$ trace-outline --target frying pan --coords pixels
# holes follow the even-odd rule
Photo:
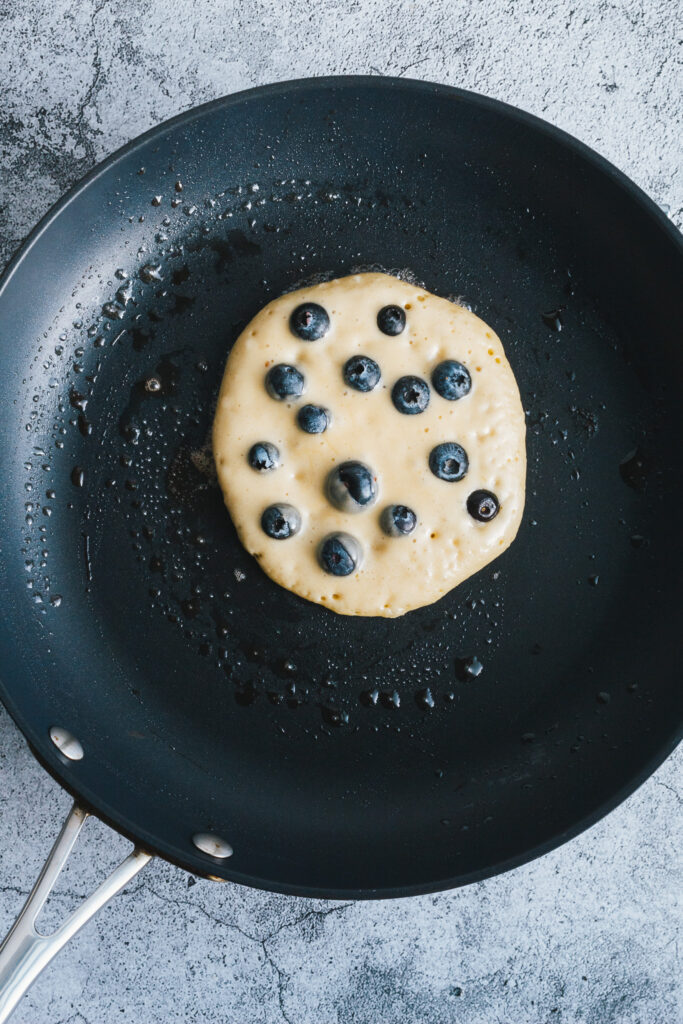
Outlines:
[[[680,413],[683,252],[679,235],[655,205],[617,170],[568,135],[504,104],[452,88],[405,80],[331,77],[260,88],[205,105],[155,128],[102,163],[38,225],[5,274],[0,292],[0,428],[1,697],[39,760],[78,802],[33,900],[42,900],[87,810],[133,840],[137,851],[93,902],[99,905],[154,853],[201,874],[295,895],[359,898],[406,896],[466,884],[523,863],[576,835],[627,796],[672,750],[680,736],[681,696],[676,663],[681,621],[678,581],[681,551]],[[242,326],[268,300],[295,286],[358,269],[401,271],[436,293],[465,301],[500,334],[518,381],[528,421],[527,506],[518,539],[501,558],[435,604],[396,620],[343,618],[274,585],[240,546],[212,475],[207,439],[225,357]],[[35,945],[30,908],[2,953],[11,1002],[53,952]]]

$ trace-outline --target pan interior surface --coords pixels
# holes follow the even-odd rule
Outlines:
[[[565,136],[508,107],[448,88],[388,80],[348,79],[285,84],[218,101],[158,128],[105,163],[41,225],[7,275],[0,293],[0,359],[3,383],[0,515],[0,575],[5,597],[0,633],[1,695],[46,767],[115,827],[190,870],[278,890],[321,895],[393,895],[461,884],[521,862],[576,833],[630,792],[674,746],[682,713],[674,663],[680,627],[680,510],[681,244],[670,224],[619,172]],[[267,301],[297,286],[360,269],[393,271],[470,305],[501,336],[527,412],[527,504],[518,539],[501,558],[437,603],[396,620],[342,618],[274,585],[240,546],[215,482],[208,439],[225,357],[243,326]],[[53,724],[71,730],[85,748],[82,761],[65,764],[48,738]],[[235,849],[231,859],[216,862],[192,846],[193,833],[215,831]]]

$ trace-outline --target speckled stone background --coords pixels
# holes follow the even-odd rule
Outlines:
[[[66,949],[38,982],[16,1013],[16,1024],[178,1024],[191,1021],[236,1024],[550,1024],[674,1024],[683,1020],[680,953],[683,831],[679,750],[634,796],[589,832],[539,861],[465,890],[401,901],[356,904],[301,900],[197,880],[164,863],[154,863]],[[146,0],[0,0],[0,267],[50,205],[95,163],[141,131],[193,105],[259,83],[318,74],[367,73],[413,76],[463,86],[514,103],[568,130],[601,152],[639,183],[680,225],[683,212],[680,141],[681,123],[680,27],[670,0],[470,0],[321,1],[265,0]],[[7,715],[0,709],[0,933],[7,931],[53,840],[70,801],[37,766]],[[127,843],[92,821],[53,898],[52,919],[74,907],[126,850]]]

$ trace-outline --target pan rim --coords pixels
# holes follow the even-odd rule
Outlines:
[[[494,111],[532,129],[557,143],[591,165],[640,207],[658,226],[683,257],[683,236],[653,200],[625,174],[593,149],[563,130],[532,114],[499,100],[456,87],[419,80],[369,75],[297,79],[259,86],[228,95],[189,109],[153,127],[116,150],[99,163],[59,199],[36,224],[0,276],[0,302],[7,286],[40,237],[75,199],[95,181],[137,150],[211,111],[223,110],[258,97],[297,95],[309,90],[375,88],[449,97],[482,109]],[[636,791],[673,751],[683,737],[683,722],[673,722],[671,733],[635,776],[628,779],[610,798],[599,803],[570,827],[561,830],[545,840],[506,860],[468,873],[424,883],[377,889],[326,888],[280,883],[229,869],[229,865],[211,864],[202,869],[199,859],[186,855],[176,846],[157,841],[143,830],[132,831],[116,810],[84,786],[79,786],[73,773],[56,758],[45,737],[19,713],[9,692],[0,677],[0,699],[27,741],[36,759],[62,787],[84,806],[116,831],[139,846],[186,870],[206,877],[219,875],[226,880],[264,890],[312,898],[345,899],[385,899],[426,894],[455,888],[491,877],[520,866],[555,849],[595,824]]]

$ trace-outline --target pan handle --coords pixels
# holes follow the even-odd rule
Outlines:
[[[0,1024],[7,1021],[22,997],[46,966],[78,931],[152,859],[150,854],[136,848],[122,861],[102,884],[73,911],[51,935],[43,935],[36,930],[35,922],[68,858],[88,815],[84,809],[74,804],[33,889],[11,930],[0,946]]]

